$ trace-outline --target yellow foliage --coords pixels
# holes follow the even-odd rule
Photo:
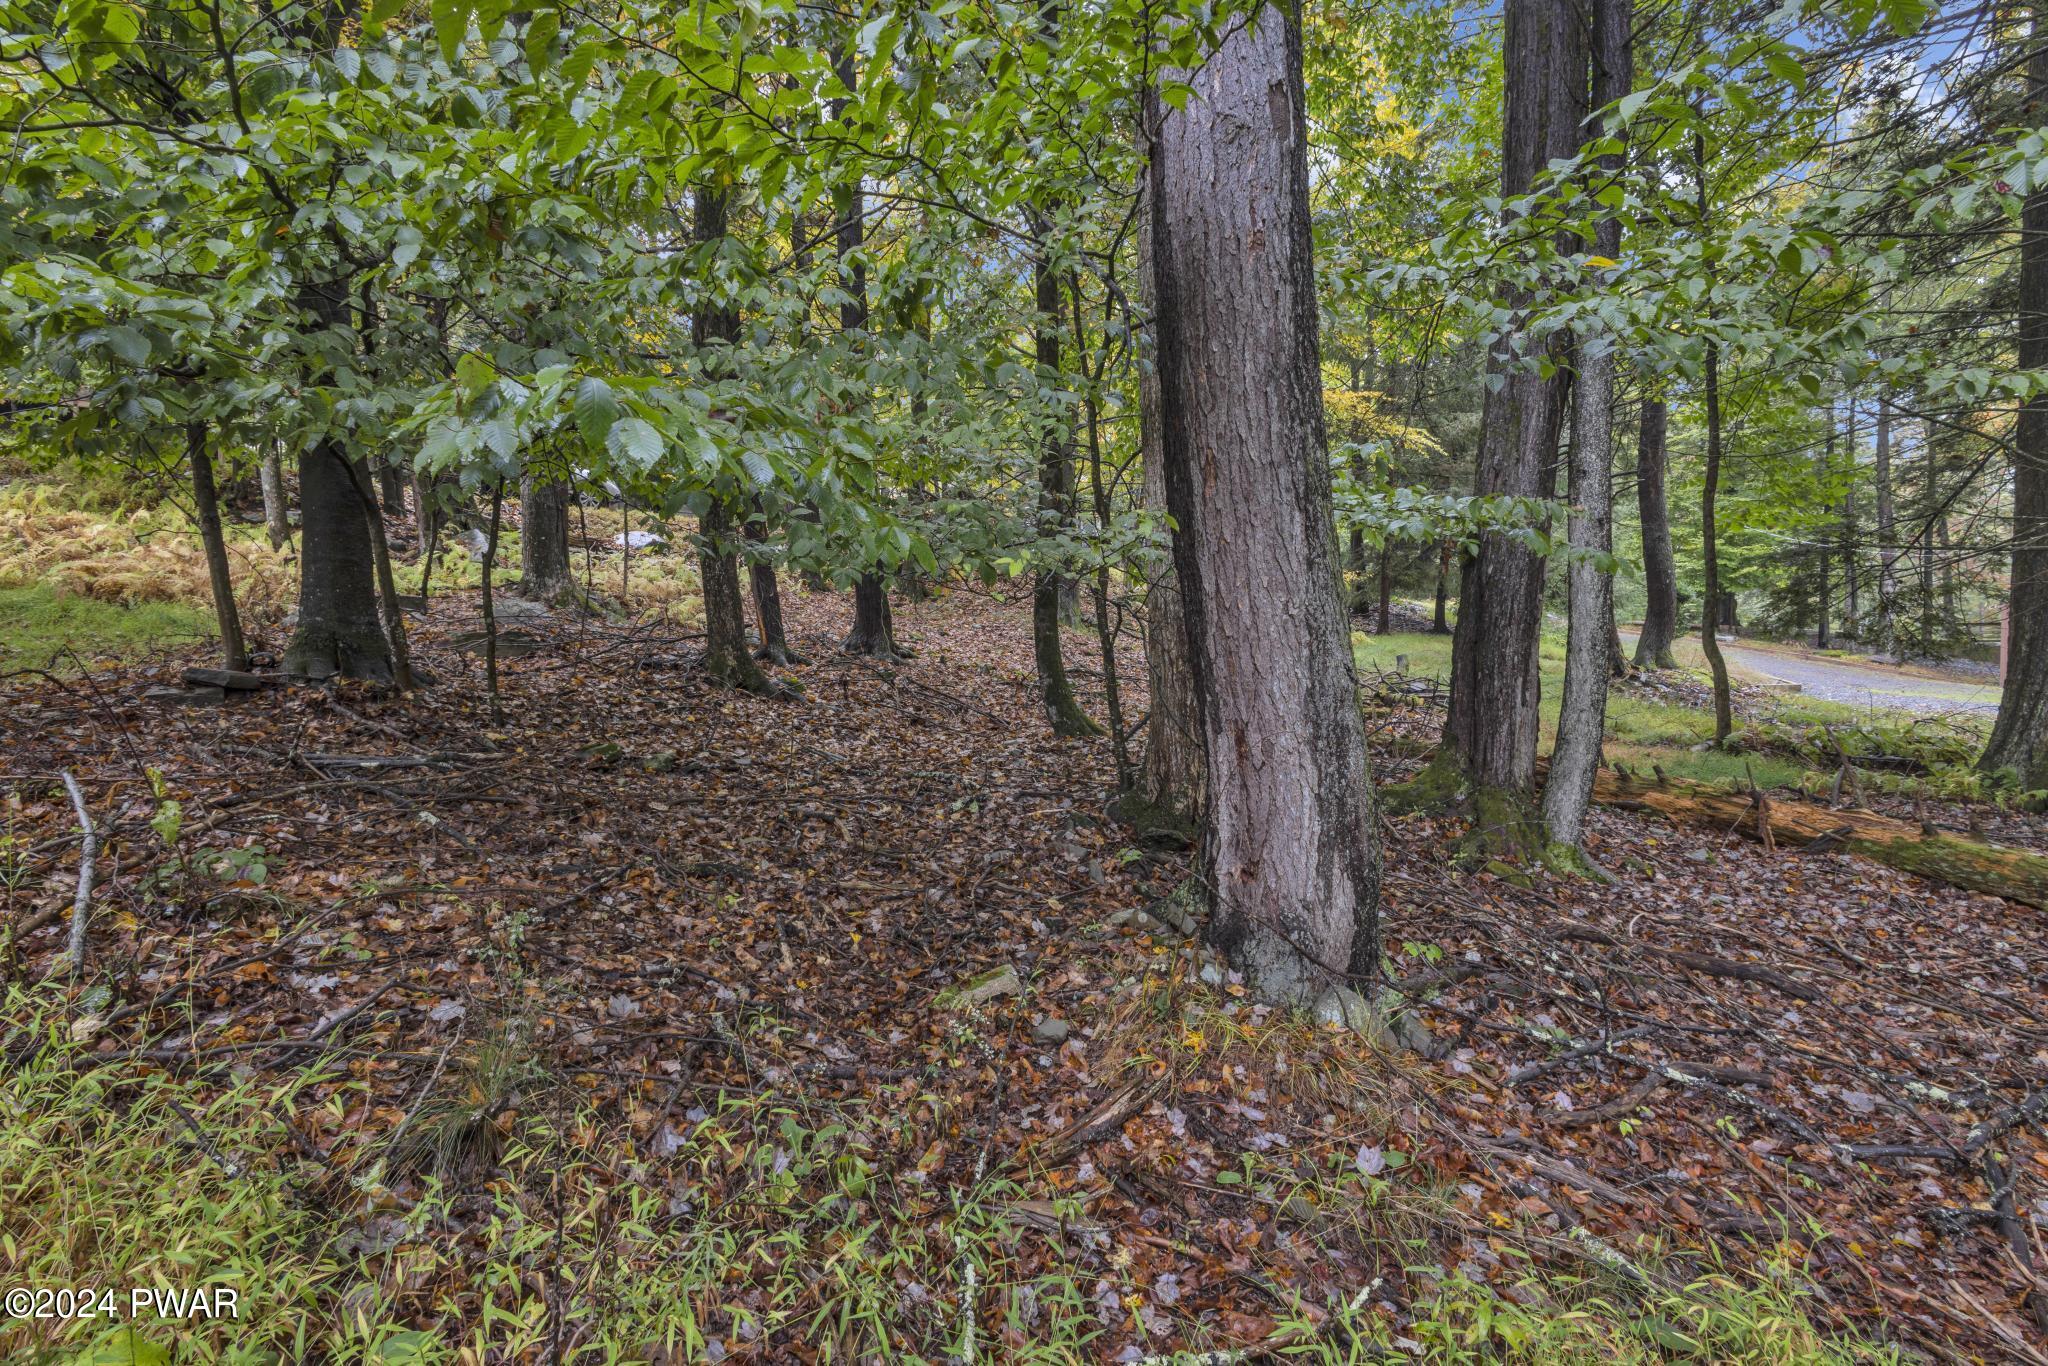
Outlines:
[[[115,603],[169,602],[210,609],[212,589],[197,528],[180,510],[167,506],[127,512],[116,522],[68,505],[66,491],[53,485],[18,485],[0,489],[0,587],[24,587],[46,582],[59,592]],[[281,609],[293,590],[296,571],[291,556],[272,548],[260,534],[237,534],[242,528],[229,527],[228,548],[237,594],[245,610],[260,614]]]
[[[1377,391],[1325,388],[1323,394],[1327,434],[1331,442],[1379,442],[1404,447],[1412,451],[1440,454],[1443,447],[1426,429],[1409,423],[1398,414],[1396,401]]]

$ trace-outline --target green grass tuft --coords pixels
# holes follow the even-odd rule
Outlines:
[[[60,592],[47,582],[18,587],[0,587],[0,669],[43,668],[67,648],[88,661],[99,659],[126,660],[211,637],[215,633],[211,613],[182,603],[153,601],[124,604]],[[59,672],[75,669],[68,659],[58,661]]]

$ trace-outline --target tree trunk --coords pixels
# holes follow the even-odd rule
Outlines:
[[[1137,792],[1143,807],[1141,823],[1174,827],[1192,833],[1202,814],[1206,765],[1184,617],[1184,604],[1170,540],[1167,554],[1150,570],[1145,593],[1145,641],[1150,707]],[[1148,323],[1143,339],[1145,356],[1137,374],[1144,506],[1164,524],[1168,512],[1156,330]],[[1140,211],[1140,286],[1145,295],[1140,316],[1150,315],[1153,209],[1150,186],[1146,186]]]
[[[415,685],[403,612],[399,602],[392,568],[384,513],[375,494],[372,477],[362,461],[351,464],[349,471],[371,544],[374,570],[382,616],[391,653],[394,683],[401,690],[410,691]]]
[[[283,659],[285,673],[317,682],[341,675],[389,685],[394,679],[388,641],[380,625],[372,548],[362,508],[348,465],[349,458],[337,439],[323,438],[302,453],[298,464],[301,517],[301,577],[296,628]]]
[[[749,559],[749,575],[759,628],[760,643],[755,657],[785,667],[805,662],[788,644],[779,585],[774,565],[759,552]],[[766,546],[767,532],[763,504],[757,496],[753,511],[744,528],[746,538],[758,546]]]
[[[1032,633],[1040,703],[1056,736],[1077,737],[1100,733],[1098,727],[1077,705],[1064,666],[1059,627],[1071,617],[1066,600],[1072,580],[1049,561],[1037,573],[1033,596]],[[1061,293],[1058,278],[1049,256],[1051,224],[1043,214],[1033,214],[1031,225],[1036,242],[1033,261],[1036,312],[1034,344],[1040,395],[1064,390],[1060,328]],[[1043,540],[1060,537],[1072,524],[1074,497],[1073,461],[1066,413],[1040,413],[1044,426],[1039,448],[1038,532]]]
[[[1702,498],[1703,593],[1702,598],[1702,648],[1710,667],[1715,715],[1715,741],[1724,743],[1732,731],[1732,706],[1728,671],[1718,643],[1719,620],[1724,607],[1719,575],[1716,516],[1722,453],[1718,343],[1710,337],[1705,350],[1705,396],[1707,431],[1707,449]]]
[[[1575,555],[1567,567],[1569,614],[1566,663],[1557,733],[1543,794],[1542,813],[1551,839],[1561,846],[1579,848],[1594,776],[1601,764],[1608,685],[1611,676],[1613,616],[1611,575],[1588,556],[1611,550],[1611,412],[1615,365],[1613,352],[1591,357],[1582,346],[1574,392],[1568,539]],[[1618,244],[1596,239],[1596,250],[1611,258],[1618,255]],[[1596,23],[1601,9],[1612,7],[1612,0],[1596,5]]]
[[[728,686],[763,695],[775,692],[775,686],[756,662],[747,638],[739,564],[739,533],[726,500],[714,492],[700,521],[700,577],[705,613],[706,647],[703,668],[713,679]]]
[[[1207,934],[1267,999],[1308,1004],[1346,981],[1377,973],[1380,856],[1357,688],[1340,588],[1321,398],[1299,35],[1283,10],[1267,5],[1231,34],[1190,81],[1193,97],[1160,120],[1153,155],[1155,281],[1166,479],[1198,706],[1210,764],[1202,854],[1203,884],[1214,898]]]
[[[1634,656],[1638,668],[1671,669],[1678,667],[1672,649],[1678,629],[1677,584],[1666,488],[1668,410],[1663,398],[1644,397],[1638,441],[1637,490],[1647,596],[1645,615]]]
[[[1454,546],[1448,538],[1440,543],[1432,628],[1432,634],[1443,635],[1452,633],[1448,618],[1448,605],[1450,570]]]
[[[489,521],[480,567],[482,619],[484,623],[487,696],[491,721],[494,726],[503,725],[499,680],[494,574],[502,522],[504,480],[500,477],[494,484]]]
[[[275,442],[266,441],[260,465],[260,479],[267,535],[273,548],[282,548],[290,542],[291,534],[287,503],[284,492],[281,454]]]
[[[1830,544],[1824,537],[1818,545],[1818,577],[1816,639],[1816,647],[1823,650],[1830,648],[1830,618],[1832,603]],[[1820,472],[1824,482],[1832,477],[1835,461],[1835,447],[1836,435],[1830,407],[1828,428],[1820,461]]]
[[[350,466],[351,457],[337,438],[326,435],[302,451],[299,458],[299,492],[301,512],[301,570],[297,626],[284,654],[283,669],[289,676],[317,681],[343,675],[389,685],[394,679],[389,644],[379,622],[372,547]],[[311,326],[329,331],[349,325],[349,311],[339,285],[302,285],[297,299]]]
[[[893,619],[888,594],[888,576],[880,566],[858,577],[854,591],[855,621],[842,646],[843,652],[893,661],[908,657],[909,652],[898,646],[893,637]]]
[[[1980,767],[1988,771],[2011,769],[2029,791],[2048,788],[2048,396],[2035,396],[2020,408],[2015,432],[2008,648],[2000,708]],[[2048,188],[2036,187],[2025,201],[2022,217],[2017,366],[2024,371],[2048,368]],[[2048,4],[2035,0],[2027,69],[2029,121],[2048,122]]]
[[[1497,851],[1519,855],[1541,845],[1545,833],[1532,805],[1540,694],[1538,651],[1546,563],[1517,538],[1489,531],[1462,569],[1445,739],[1431,770],[1404,791],[1404,805],[1464,794],[1472,799],[1472,828],[1466,856],[1479,859]],[[1584,26],[1570,0],[1506,0],[1503,197],[1525,195],[1551,160],[1575,154],[1582,135],[1590,69]],[[1489,357],[1489,372],[1500,384],[1486,394],[1475,493],[1552,497],[1569,368],[1561,365],[1549,379],[1498,351]],[[1564,360],[1562,337],[1547,343],[1551,360]]]
[[[522,480],[521,594],[529,600],[555,605],[574,598],[577,592],[569,552],[569,516],[571,489],[565,482],[539,479],[528,473]]]
[[[221,642],[224,669],[240,671],[248,669],[249,662],[234,595],[211,458],[207,446],[208,426],[203,421],[191,421],[186,424],[186,442],[197,518],[209,575],[211,591]]]
[[[1878,639],[1884,649],[1892,649],[1896,630],[1895,611],[1897,594],[1895,532],[1896,517],[1891,465],[1891,409],[1887,400],[1881,392],[1877,401],[1875,441],[1876,527],[1879,555]]]
[[[756,664],[747,637],[741,585],[738,530],[733,517],[729,492],[716,484],[707,491],[709,500],[700,522],[700,586],[704,603],[706,640],[703,668],[715,681],[752,693],[767,695],[777,688]],[[717,375],[728,371],[740,333],[741,319],[737,308],[726,300],[700,302],[692,318],[692,343],[707,373]],[[727,194],[700,183],[694,194],[694,234],[700,249],[715,250],[727,233]]]
[[[1846,450],[1847,475],[1841,513],[1842,560],[1845,598],[1840,628],[1841,635],[1853,639],[1860,637],[1860,592],[1861,588],[1859,532],[1855,493],[1859,464],[1855,401],[1851,395],[1847,400],[1844,439]]]
[[[841,333],[856,348],[869,323],[864,252],[864,188],[859,178],[834,190],[835,248],[840,267],[840,286],[845,296],[840,305]],[[841,647],[847,653],[871,656],[893,661],[905,655],[894,640],[885,566],[877,565],[862,574],[855,587],[855,620]],[[858,78],[850,46],[841,50],[834,68],[848,91],[855,89]],[[835,105],[835,114],[845,106],[843,100]]]
[[[386,459],[379,458],[373,461],[382,512],[387,516],[396,518],[403,515],[405,506],[406,479],[401,471]]]
[[[1612,554],[1612,409],[1617,357],[1583,341],[1577,347],[1569,489],[1572,508],[1568,523],[1568,541],[1577,554],[1568,566],[1569,619],[1566,668],[1557,734],[1543,797],[1543,816],[1553,842],[1579,851],[1594,778],[1601,762],[1609,681],[1618,658],[1611,573],[1589,556]],[[1628,96],[1633,85],[1632,0],[1592,0],[1592,105],[1601,110]],[[1622,231],[1619,218],[1602,215],[1594,229],[1595,253],[1612,260],[1621,255]],[[1602,168],[1617,179],[1623,170],[1624,155],[1616,153],[1602,157]],[[1623,130],[1609,128],[1610,135],[1625,136]]]
[[[1376,592],[1376,634],[1383,636],[1389,633],[1391,628],[1391,564],[1393,552],[1393,542],[1391,537],[1383,542],[1378,556]]]

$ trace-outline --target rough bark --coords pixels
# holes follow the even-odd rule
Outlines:
[[[1580,844],[1593,781],[1601,763],[1608,687],[1615,659],[1612,576],[1590,557],[1612,553],[1612,407],[1616,375],[1615,353],[1582,343],[1577,349],[1569,487],[1572,509],[1568,521],[1568,542],[1576,554],[1567,569],[1569,613],[1566,665],[1557,734],[1541,809],[1552,840],[1576,851]],[[1594,0],[1592,7],[1592,104],[1603,109],[1627,96],[1632,85],[1631,0]],[[1612,260],[1620,257],[1622,232],[1619,218],[1603,217],[1594,228],[1595,252]],[[1603,156],[1601,167],[1617,177],[1623,168],[1621,155]]]
[[[267,535],[273,548],[281,548],[289,543],[291,535],[287,503],[284,490],[281,454],[275,444],[266,442],[261,460],[259,473]]]
[[[283,657],[284,672],[295,677],[318,681],[340,676],[390,684],[394,677],[388,641],[379,621],[372,546],[348,464],[348,457],[338,441],[325,437],[305,450],[299,458],[299,488],[301,511],[301,576],[296,629]]]
[[[297,626],[284,654],[283,667],[287,675],[316,681],[341,676],[388,684],[394,680],[390,647],[379,622],[371,540],[350,469],[351,456],[337,438],[325,435],[300,453],[298,475],[301,516],[301,569]],[[306,285],[298,299],[312,326],[330,329],[347,325],[349,309],[335,286]]]
[[[740,538],[726,489],[713,487],[699,527],[700,586],[704,603],[706,644],[703,668],[712,678],[728,686],[765,696],[777,690],[755,661],[747,637],[740,573]],[[741,321],[738,309],[725,300],[702,301],[692,317],[692,342],[709,373],[723,373],[730,364],[731,352],[739,340]],[[694,196],[694,232],[700,247],[713,248],[727,236],[727,194],[700,185]]]
[[[755,553],[748,561],[750,583],[759,627],[759,643],[755,658],[786,667],[804,663],[803,659],[788,643],[778,580],[774,565],[762,553]],[[758,547],[766,545],[767,529],[762,502],[757,498],[744,530],[747,539]]]
[[[2012,770],[2028,790],[2048,789],[2048,397],[2036,397],[2021,407],[2015,431],[2008,648],[2000,708],[1981,765],[1986,771]],[[2021,370],[2048,368],[2048,189],[2035,188],[2024,203],[2022,218],[2017,363]],[[2029,120],[2048,121],[2048,6],[2037,1],[2033,13],[2027,69]]]
[[[1267,999],[1305,1003],[1377,970],[1380,853],[1339,573],[1322,411],[1299,36],[1283,11],[1267,5],[1236,29],[1190,81],[1193,98],[1160,120],[1153,150],[1154,262],[1166,482],[1197,702],[1209,763],[1201,872],[1213,903],[1207,934]]]
[[[521,594],[527,599],[554,605],[576,598],[577,589],[570,561],[569,536],[570,487],[566,483],[538,478],[530,474],[522,478]]]
[[[374,571],[383,621],[393,664],[393,681],[399,689],[409,691],[415,685],[404,618],[393,574],[384,514],[373,485],[373,479],[362,461],[351,464],[349,471],[371,544]]]
[[[1678,667],[1672,651],[1678,628],[1677,584],[1666,487],[1668,410],[1662,398],[1644,397],[1638,438],[1637,491],[1647,597],[1645,614],[1633,659],[1639,668],[1670,669]]]
[[[1611,549],[1611,409],[1615,361],[1611,353],[1581,357],[1575,389],[1568,540],[1576,556],[1567,567],[1569,615],[1565,670],[1557,733],[1542,799],[1542,813],[1552,841],[1575,849],[1579,844],[1593,780],[1601,762],[1607,694],[1611,670],[1612,577],[1588,556]]]
[[[726,500],[714,494],[700,520],[700,580],[704,603],[706,644],[703,668],[711,678],[728,686],[763,695],[775,692],[775,686],[756,662],[747,638],[738,552],[739,532]]]
[[[1701,507],[1701,526],[1704,587],[1702,597],[1702,648],[1710,669],[1715,715],[1715,741],[1724,743],[1732,731],[1732,703],[1728,671],[1718,643],[1719,618],[1723,605],[1719,574],[1717,531],[1717,508],[1722,452],[1718,343],[1710,337],[1705,348],[1705,393],[1707,448]]]
[[[1136,796],[1153,821],[1192,832],[1201,815],[1206,763],[1183,612],[1184,604],[1170,549],[1151,571],[1145,590],[1145,643],[1150,706]],[[1168,514],[1156,329],[1147,324],[1138,381],[1143,497],[1146,508],[1163,520]],[[1149,306],[1152,208],[1148,186],[1139,219],[1141,263],[1140,282]]]
[[[909,653],[898,646],[893,635],[893,618],[888,593],[888,575],[878,567],[858,577],[854,590],[854,622],[842,646],[843,652],[893,661],[907,657]]]
[[[1545,568],[1543,559],[1512,536],[1490,531],[1462,568],[1450,690],[1450,709],[1436,771],[1409,789],[1410,801],[1446,791],[1477,797],[1470,850],[1525,852],[1543,836],[1531,804],[1539,718],[1538,642]],[[1507,0],[1502,191],[1507,198],[1527,194],[1551,160],[1572,155],[1579,145],[1586,110],[1589,57],[1584,26],[1570,0]],[[1498,384],[1485,399],[1475,492],[1482,495],[1552,496],[1569,368],[1545,378],[1510,352],[1508,340],[1489,359],[1489,371]],[[1551,359],[1562,360],[1562,339],[1550,343]]]
[[[187,422],[186,442],[196,515],[209,574],[211,591],[221,642],[224,669],[240,671],[248,669],[248,657],[237,609],[219,509],[215,477],[207,444],[208,426],[204,421]]]

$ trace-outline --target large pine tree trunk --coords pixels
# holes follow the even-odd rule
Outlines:
[[[700,583],[704,604],[706,635],[705,670],[714,680],[760,695],[772,693],[776,688],[755,661],[747,638],[740,572],[740,534],[731,510],[731,490],[715,486],[708,490],[709,502],[700,521]],[[713,374],[724,373],[731,364],[731,350],[739,341],[741,320],[737,308],[724,300],[701,302],[692,318],[692,341],[706,369]],[[701,248],[714,248],[726,236],[728,204],[726,193],[700,185],[695,192],[695,237]]]
[[[1449,792],[1471,797],[1472,851],[1526,852],[1544,836],[1531,804],[1539,718],[1538,644],[1545,563],[1515,537],[1488,532],[1462,570],[1445,738],[1430,772],[1409,789],[1409,799],[1432,801]],[[1550,161],[1576,152],[1586,111],[1589,57],[1584,25],[1570,0],[1507,0],[1502,194],[1526,195]],[[1569,369],[1545,378],[1520,361],[1500,355],[1515,343],[1504,338],[1488,364],[1499,386],[1486,394],[1475,493],[1552,497]],[[1562,338],[1549,343],[1552,361],[1562,360]]]
[[[1980,766],[1989,771],[2011,768],[2029,790],[2048,788],[2048,398],[2036,397],[2021,407],[2015,433],[2008,649],[2000,708]],[[2035,188],[2024,204],[2022,217],[2017,363],[2021,370],[2048,368],[2048,189]],[[2048,122],[2048,6],[2036,0],[2027,68],[2029,123]]]
[[[1663,398],[1644,397],[1638,442],[1637,487],[1647,598],[1647,606],[1634,657],[1637,667],[1661,669],[1677,668],[1672,651],[1678,628],[1677,586],[1666,482],[1667,459],[1666,446],[1668,411]]]
[[[1160,122],[1153,152],[1155,282],[1166,480],[1196,693],[1209,762],[1201,869],[1213,902],[1208,934],[1267,999],[1306,1003],[1377,970],[1380,858],[1356,683],[1340,589],[1322,411],[1299,37],[1284,11],[1267,5],[1235,32],[1190,80],[1192,98]]]
[[[1566,668],[1558,729],[1543,797],[1543,815],[1552,840],[1577,850],[1602,752],[1608,686],[1615,658],[1612,576],[1589,556],[1612,552],[1612,409],[1616,371],[1615,353],[1582,344],[1576,356],[1568,540],[1577,555],[1568,567],[1569,619]],[[1627,96],[1632,86],[1631,0],[1593,0],[1593,105],[1602,109]],[[1595,227],[1595,251],[1610,260],[1620,257],[1622,232],[1618,218],[1604,216]],[[1619,177],[1623,158],[1614,153],[1602,159],[1603,168]]]
[[[570,561],[569,538],[570,487],[566,483],[538,478],[530,474],[522,478],[521,594],[529,600],[555,604],[574,596],[576,587]]]
[[[249,662],[234,595],[211,458],[207,445],[208,427],[204,421],[192,421],[186,425],[187,451],[196,511],[222,647],[223,666],[230,670],[247,670]]]

